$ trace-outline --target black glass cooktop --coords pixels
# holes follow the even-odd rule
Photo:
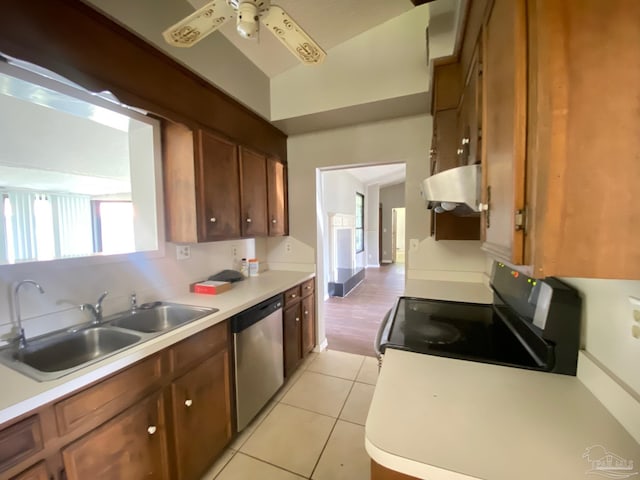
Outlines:
[[[499,313],[493,305],[400,297],[391,313],[391,317],[380,340],[380,348],[382,352],[388,347],[423,353],[490,363],[497,363],[545,370],[545,365],[529,353],[518,336],[504,319],[504,313]]]

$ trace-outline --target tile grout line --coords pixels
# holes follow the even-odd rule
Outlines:
[[[313,478],[315,472],[324,453],[334,431],[338,421],[340,420],[340,416],[353,389],[355,382],[356,381],[352,381],[352,384],[341,408],[337,418],[336,418],[333,426],[317,459],[313,469],[309,478]]]
[[[295,475],[302,478],[309,479],[312,477],[306,477],[297,472],[293,471],[265,460],[254,456],[244,452],[238,452],[241,453],[241,454],[251,458],[258,461],[269,465],[278,469]]]

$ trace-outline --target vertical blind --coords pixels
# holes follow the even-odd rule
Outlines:
[[[6,190],[0,193],[2,200],[2,214],[0,230],[0,263],[9,263],[86,255],[93,252],[91,201],[90,196],[70,194],[43,193],[21,190]]]

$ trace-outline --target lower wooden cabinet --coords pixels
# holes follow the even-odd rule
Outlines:
[[[418,480],[417,478],[389,469],[371,460],[371,480]]]
[[[11,480],[51,480],[52,477],[50,476],[47,468],[43,461],[34,466],[12,478]]]
[[[95,430],[63,449],[62,453],[67,480],[82,480],[93,479],[110,480],[133,479],[169,479],[167,439],[163,397],[161,392],[157,392],[122,413]]]
[[[283,315],[284,359],[284,369],[285,377],[289,377],[297,368],[305,357],[315,347],[315,310],[314,279],[311,279],[285,292],[285,303]]]
[[[300,364],[303,358],[301,346],[301,323],[300,304],[298,303],[283,310],[283,330],[284,352],[284,374],[286,378],[290,377]]]
[[[172,408],[177,476],[178,480],[199,479],[223,450],[232,436],[231,421],[229,366],[229,354],[226,348],[174,381],[171,386]]]
[[[301,314],[302,322],[301,326],[302,330],[301,334],[302,338],[302,352],[303,356],[312,351],[315,345],[315,296],[312,294],[303,298],[301,302]]]
[[[44,445],[39,416],[33,415],[7,428],[0,431],[0,472],[1,472],[19,463],[43,449]]]

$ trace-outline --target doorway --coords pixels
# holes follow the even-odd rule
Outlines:
[[[405,260],[405,207],[399,208],[392,208],[392,259],[393,263],[404,264]]]

